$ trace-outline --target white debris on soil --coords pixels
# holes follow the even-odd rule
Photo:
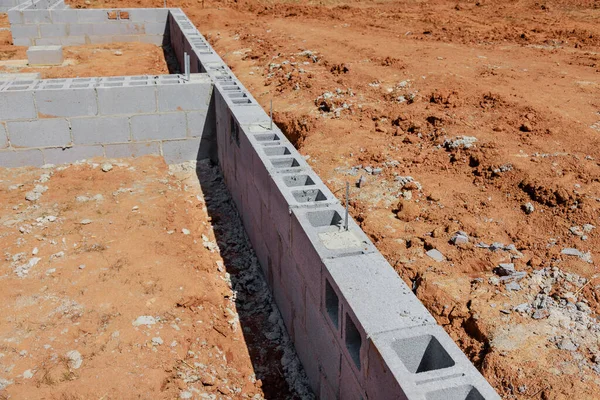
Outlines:
[[[139,316],[132,324],[137,327],[137,326],[146,325],[146,326],[153,325],[157,322],[155,318],[151,316]]]
[[[237,310],[242,320],[260,314],[268,316],[267,321],[269,325],[265,330],[265,335],[269,341],[274,342],[283,354],[281,360],[282,373],[294,398],[309,399],[315,399],[309,387],[308,379],[296,354],[293,344],[288,335],[279,312],[275,304],[268,286],[265,281],[254,251],[246,235],[238,213],[223,182],[222,176],[217,167],[211,166],[209,162],[202,162],[198,164],[198,173],[204,181],[210,182],[210,198],[206,197],[207,207],[212,208],[218,208],[223,215],[216,230],[220,232],[219,242],[224,244],[221,250],[222,257],[228,260],[228,272],[231,268],[237,272],[230,274],[233,289],[237,299]],[[206,246],[209,238],[202,236]]]
[[[65,354],[69,361],[68,362],[70,368],[73,369],[79,369],[81,366],[83,362],[83,358],[79,351],[75,350],[70,351]]]

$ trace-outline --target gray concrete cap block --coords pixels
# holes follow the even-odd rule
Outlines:
[[[205,76],[203,82],[191,82],[173,85],[169,85],[161,84],[157,85],[158,97],[158,104],[159,112],[184,111],[192,111],[196,110],[203,111],[207,111],[212,93],[212,85],[208,76]]]
[[[118,142],[126,142],[130,141],[129,119],[125,116],[114,116],[112,117],[97,117],[75,118],[71,118],[71,128],[74,144],[100,144]]]
[[[146,86],[133,86],[101,87],[97,88],[99,114],[105,115],[126,114],[151,113],[156,112],[156,108],[155,87],[151,85]]]
[[[380,253],[376,253],[328,259],[324,260],[324,275],[330,279],[330,284],[335,288],[338,295],[348,306],[356,317],[356,322],[359,323],[367,336],[396,329],[402,329],[416,326],[436,324],[436,321]]]
[[[66,119],[54,118],[48,118],[29,121],[7,121],[7,128],[10,142],[13,147],[46,147],[53,146],[62,147],[70,145],[71,141],[71,137],[68,123]]]
[[[85,89],[68,89],[46,90],[37,90],[34,92],[39,115],[41,117],[63,117],[86,116],[95,116],[98,112],[98,108],[96,98],[95,89],[91,88]]]
[[[30,166],[40,166],[44,165],[44,161],[42,151],[37,149],[30,149],[28,150],[0,150],[0,167],[4,167],[8,168]]]
[[[491,386],[476,370],[465,375],[447,380],[435,381],[419,386],[419,390],[424,393],[424,399],[429,400],[442,400],[455,399],[478,400],[498,400],[501,398]]]
[[[186,119],[184,113],[172,113],[168,114],[136,115],[131,117],[131,123],[132,137],[134,141],[158,140],[181,139],[186,138],[187,134]]]
[[[160,155],[160,142],[142,142],[140,143],[108,144],[104,146],[106,158],[120,158],[137,157],[145,155]]]
[[[104,151],[102,145],[96,145],[94,146],[77,146],[62,148],[53,148],[43,149],[44,161],[47,164],[55,164],[70,163],[95,157],[104,157]]]
[[[496,400],[500,398],[491,387],[483,378],[441,326],[433,325],[391,331],[377,334],[371,337],[369,344],[369,359],[380,358],[401,388],[407,398],[425,399],[468,398],[467,395],[479,396],[474,398],[492,399]],[[377,376],[368,375],[373,370],[370,368],[367,374],[367,385],[373,392],[380,381]],[[452,393],[456,395],[462,391],[466,393],[466,397],[435,397],[444,394],[448,395]]]
[[[304,249],[297,248],[296,240],[303,237],[307,237],[312,246],[322,259],[350,255],[364,254],[376,252],[376,248],[350,215],[348,219],[348,230],[345,229],[345,209],[337,204],[332,204],[325,207],[313,208],[292,208],[291,233],[294,252],[299,258],[301,253]]]
[[[28,61],[29,65],[61,65],[64,60],[63,55],[63,51],[62,46],[53,45],[55,46],[33,46],[28,48],[27,53]]]
[[[294,174],[271,174],[270,179],[274,180],[276,187],[270,194],[268,205],[270,210],[275,213],[289,212],[289,208],[312,208],[332,205],[340,203],[334,195],[310,169]],[[269,154],[278,154],[283,151],[287,151],[288,146],[270,146],[261,148],[262,151],[273,152]]]

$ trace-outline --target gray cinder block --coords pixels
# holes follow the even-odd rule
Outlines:
[[[21,11],[14,9],[12,9],[7,11],[9,22],[12,25],[16,25],[23,24],[23,11]]]
[[[400,396],[410,398],[424,397],[434,399],[442,399],[441,395],[461,392],[459,387],[470,386],[464,398],[470,395],[474,398],[495,399],[500,398],[486,381],[482,377],[441,326],[434,325],[385,332],[375,335],[370,340],[368,353],[369,367],[366,377],[366,384],[370,394],[383,398]],[[460,398],[450,396],[444,398]]]
[[[65,9],[61,10],[50,10],[50,16],[53,23],[60,23],[75,24],[79,21],[77,16],[78,10],[70,9]]]
[[[15,37],[13,34],[13,45],[16,46],[29,46],[32,44],[34,44],[35,39],[31,39],[28,37]]]
[[[139,42],[151,44],[155,45],[160,46],[163,44],[164,40],[164,36],[162,35],[151,35],[145,34],[147,35],[141,35],[136,38]]]
[[[149,22],[162,23],[164,27],[168,18],[169,13],[169,9],[153,8],[135,8],[133,9],[129,9],[121,10],[129,12],[130,20],[132,22]]]
[[[99,114],[104,115],[153,113],[157,110],[156,105],[155,86],[127,86],[101,87],[97,88],[98,102],[98,108]]]
[[[60,148],[47,148],[42,150],[44,157],[44,162],[47,164],[55,164],[70,163],[95,157],[104,157],[104,151],[102,145],[84,146],[79,145],[79,146]]]
[[[160,154],[160,142],[142,142],[138,143],[112,144],[104,145],[106,158],[120,158],[137,157],[145,155]]]
[[[39,25],[40,35],[41,38],[50,38],[67,36],[67,24],[59,24],[53,23],[55,24],[43,24]]]
[[[100,9],[81,9],[76,11],[79,24],[80,23],[96,23],[109,22],[108,15],[108,10]]]
[[[147,35],[164,35],[166,30],[166,23],[164,22],[145,22],[144,25],[144,33]]]
[[[313,348],[316,356],[319,361],[320,369],[325,375],[332,387],[337,391],[339,387],[340,377],[340,366],[341,356],[338,333],[332,330],[329,325],[325,323],[324,317],[320,310],[319,303],[314,301],[309,297],[306,298],[306,332]]]
[[[343,229],[345,210],[336,205],[314,209],[291,209],[290,229],[292,254],[297,263],[301,266],[300,272],[305,278],[311,294],[316,298],[320,298],[321,278],[320,272],[325,258],[342,257],[355,254],[372,253],[377,250],[351,217],[349,217],[349,231]]]
[[[22,45],[21,42],[17,43],[17,39],[29,39],[41,37],[39,36],[38,25],[11,25],[11,31],[13,39],[13,44],[17,45]]]
[[[158,140],[179,139],[185,139],[187,135],[186,120],[184,113],[172,113],[168,114],[136,115],[131,117],[131,123],[132,137],[134,141]]]
[[[75,22],[71,23],[70,22],[67,26],[68,36],[78,36],[93,35],[93,26],[90,24],[79,24]]]
[[[294,333],[295,333],[294,342],[297,354],[303,366],[311,387],[315,395],[319,398],[320,381],[319,362],[316,354],[316,350],[308,336],[306,327],[302,325],[298,325],[295,320]]]
[[[0,150],[0,167],[12,168],[13,167],[36,166],[40,166],[44,164],[44,161],[42,151],[37,149],[29,149],[27,150]]]
[[[60,40],[60,44],[66,46],[82,45],[87,44],[87,37],[85,36],[73,36],[69,35],[71,36],[61,37]]]
[[[71,118],[71,128],[74,144],[98,144],[120,142],[126,142],[130,141],[129,119],[125,116],[110,116],[108,117],[97,117],[75,118]]]
[[[206,137],[212,140],[216,140],[214,131],[209,132],[205,132],[205,126],[210,126],[210,121],[207,121],[208,117],[206,111],[194,111],[186,113],[187,125],[187,129],[188,137]]]
[[[183,83],[174,85],[162,84],[157,85],[158,101],[158,106],[159,112],[180,111],[189,111],[198,110],[203,111],[207,110],[212,94],[211,84],[209,78],[205,76],[202,81]]]
[[[97,23],[91,24],[94,36],[109,36],[122,34],[122,28],[122,24],[115,21],[108,21],[108,20],[104,23]]]
[[[50,12],[49,10],[28,10],[23,12],[23,24],[47,24],[52,23]]]
[[[197,137],[196,139],[174,140],[162,141],[162,152],[166,162],[169,164],[179,163],[191,160],[199,160],[209,158],[209,156],[202,148],[202,141]]]
[[[28,48],[27,53],[28,61],[29,65],[61,65],[64,60],[63,54],[63,50],[62,46],[33,46]]]
[[[37,106],[40,117],[61,117],[84,116],[95,116],[98,112],[95,89],[91,88],[83,89],[47,89],[37,90],[34,92]]]
[[[374,253],[324,259],[324,277],[331,285],[339,297],[340,303],[346,305],[346,309],[351,310],[360,326],[356,327],[368,336],[382,332],[424,325],[435,325],[436,321],[380,253]],[[322,287],[326,284],[324,280]]]
[[[56,118],[48,118],[46,119],[40,119],[29,121],[7,121],[7,128],[10,142],[13,147],[31,147],[68,146],[72,143],[68,123],[66,119]]]
[[[473,368],[472,373],[469,373],[464,376],[457,377],[447,380],[430,382],[419,387],[420,391],[424,393],[426,400],[433,400],[462,399],[472,400],[499,400],[500,397],[483,377]]]
[[[347,359],[342,358],[341,362],[340,393],[340,399],[357,400],[362,400],[366,398],[365,391],[360,385],[352,371],[352,367]],[[379,399],[379,397],[374,397],[369,393],[369,398]],[[402,397],[391,397],[394,399],[405,399]],[[386,397],[381,397],[381,399],[386,399]],[[420,397],[415,397],[415,399],[420,399]]]
[[[333,389],[324,374],[321,374],[321,379],[319,391],[319,400],[336,400],[340,399],[338,391]]]
[[[2,149],[8,147],[8,137],[6,129],[5,124],[4,122],[0,122],[0,149]]]
[[[2,120],[36,118],[37,114],[33,98],[33,93],[30,91],[16,91],[6,90],[1,92],[0,93],[0,120]]]

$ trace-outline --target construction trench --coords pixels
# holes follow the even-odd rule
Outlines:
[[[181,9],[70,9],[61,1],[40,0],[16,5],[7,0],[0,0],[0,11],[7,10],[15,45],[29,46],[33,57],[48,57],[48,64],[60,58],[60,46],[135,41],[170,47],[182,73],[169,75],[57,79],[44,79],[0,76],[0,167],[17,167],[67,163],[95,157],[119,158],[153,154],[162,156],[169,164],[210,159],[219,165],[287,329],[315,396],[322,399],[395,399],[458,400],[498,399],[497,394],[402,280],[336,198],[194,26]]]

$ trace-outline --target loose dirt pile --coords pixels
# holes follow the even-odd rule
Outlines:
[[[41,168],[0,169],[0,246],[3,250],[0,277],[0,398],[94,399],[151,398],[263,398],[276,392],[278,398],[300,398],[306,391],[305,378],[258,267],[216,168],[203,163],[197,174],[193,164],[168,168],[159,157],[145,157],[134,160],[107,160]]]

